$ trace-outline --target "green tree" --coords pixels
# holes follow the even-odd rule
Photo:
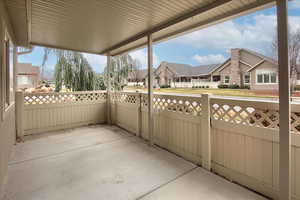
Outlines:
[[[72,52],[64,53],[60,52],[57,54],[58,58],[57,63],[55,67],[55,83],[57,92],[61,90],[62,85],[65,85],[65,87],[72,91],[85,91],[94,90],[95,82],[95,73],[86,59],[81,53],[76,52]]]
[[[55,67],[55,72],[54,76],[55,82],[55,91],[58,92],[61,90],[63,85],[67,88],[72,91],[85,91],[99,89],[103,88],[104,82],[103,78],[97,77],[95,73],[92,69],[86,58],[81,53],[77,52],[61,50],[54,49],[44,48],[44,54],[43,59],[42,66],[44,66],[50,54],[56,55],[57,59],[57,63]]]
[[[109,74],[111,82],[111,85],[114,90],[122,90],[126,82],[128,75],[128,73],[134,70],[135,69],[134,65],[135,63],[132,57],[128,54],[122,54],[124,55],[115,56],[111,58],[111,63],[110,74]],[[107,84],[107,65],[104,70],[105,78],[105,84]]]
[[[96,74],[95,77],[95,88],[93,89],[98,90],[106,90],[106,87],[104,81],[104,76],[100,74]]]

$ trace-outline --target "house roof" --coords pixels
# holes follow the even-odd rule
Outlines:
[[[246,51],[247,51],[247,52],[257,56],[261,58],[262,59],[266,60],[273,63],[274,64],[278,64],[277,60],[273,59],[274,58],[269,57],[257,52],[253,51],[249,49],[243,48],[240,49]]]
[[[163,0],[132,0],[128,1],[88,0],[65,0],[61,1],[47,0],[1,0],[0,2],[1,12],[4,10],[10,25],[8,30],[15,38],[16,45],[24,46],[37,45],[78,51],[91,53],[116,55],[131,50],[143,47],[147,44],[147,35],[152,34],[153,42],[159,42],[183,34],[210,26],[261,9],[275,5],[275,0]]]
[[[161,65],[165,65],[167,67],[179,77],[182,76],[192,76],[207,75],[214,71],[217,67],[218,69],[219,64],[211,64],[207,65],[193,66],[186,64],[174,63],[166,62],[162,62]]]
[[[145,79],[148,73],[147,74],[147,69],[141,69],[143,70],[139,70],[133,71],[128,73],[128,79],[136,79],[141,80]]]

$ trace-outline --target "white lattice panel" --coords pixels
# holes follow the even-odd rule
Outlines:
[[[27,105],[32,105],[49,104],[53,104],[74,103],[86,103],[99,102],[106,101],[106,93],[102,92],[76,92],[72,93],[25,93],[24,96],[24,104]]]
[[[199,116],[201,113],[201,98],[199,97],[178,96],[173,95],[154,95],[153,100],[153,107],[155,111],[168,111],[185,114],[190,115]],[[148,105],[148,96],[146,95],[142,95],[142,106],[145,107]]]
[[[227,103],[211,103],[211,118],[216,120],[220,120],[224,121],[238,124],[242,124],[251,126],[268,128],[277,129],[279,128],[279,114],[278,110],[258,108],[253,105],[249,106],[244,103],[238,104],[232,104],[229,99]],[[300,113],[296,112],[291,112],[291,127],[292,131],[296,132],[300,132]]]
[[[112,102],[123,103],[134,104],[138,104],[139,102],[139,97],[140,99],[139,95],[141,94],[137,93],[131,93],[119,92],[115,92],[117,93],[112,93],[111,97],[112,101]]]

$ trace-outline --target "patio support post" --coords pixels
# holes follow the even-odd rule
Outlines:
[[[24,93],[22,91],[18,91],[15,93],[16,111],[16,123],[17,137],[18,137],[22,138],[24,135],[23,118],[24,120],[23,112],[24,114]]]
[[[201,145],[201,151],[202,159],[201,161],[202,167],[210,171],[211,169],[211,144],[210,117],[210,98],[209,94],[202,94],[201,99],[201,109],[202,107],[201,114],[201,139],[200,137]]]
[[[281,200],[291,200],[291,151],[290,116],[290,68],[289,64],[288,43],[288,25],[287,4],[287,0],[277,0],[277,22],[278,44],[278,53],[279,75],[279,134],[279,198]]]
[[[139,93],[138,96],[138,112],[137,110],[138,114],[137,112],[138,117],[136,118],[138,118],[137,125],[137,136],[139,137],[141,136],[142,128],[142,109],[141,111],[142,105],[142,98],[141,100],[142,96],[141,95],[143,94]]]
[[[110,75],[111,67],[111,57],[109,53],[107,55],[107,71],[106,69],[107,73],[107,102],[106,100],[107,104],[107,122],[110,126],[112,124],[111,121],[111,73]]]
[[[148,63],[148,126],[149,140],[151,147],[154,143],[153,128],[154,128],[153,115],[153,65],[153,57],[152,40],[152,36],[150,33],[147,37]]]

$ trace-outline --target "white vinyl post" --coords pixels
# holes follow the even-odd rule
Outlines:
[[[24,93],[21,91],[17,91],[15,94],[16,112],[16,123],[17,137],[22,138],[24,135],[24,126],[23,122],[24,116]]]
[[[110,126],[111,124],[111,100],[110,102],[111,98],[111,79],[110,75],[111,67],[111,57],[109,53],[107,56],[107,102],[106,100],[107,104],[107,122]]]
[[[288,43],[288,25],[287,4],[287,0],[277,0],[277,15],[278,49],[279,78],[279,137],[279,176],[279,200],[291,200],[291,152],[290,119],[290,68],[289,64]]]
[[[147,36],[148,42],[147,41],[148,51],[148,126],[149,140],[151,147],[154,143],[154,139],[153,130],[154,126],[153,119],[153,65],[153,57],[152,40],[152,36],[151,34]]]
[[[201,111],[201,136],[200,141],[202,159],[201,161],[202,167],[210,171],[211,169],[211,140],[210,113],[210,95],[208,94],[202,94],[201,99],[202,110]]]

